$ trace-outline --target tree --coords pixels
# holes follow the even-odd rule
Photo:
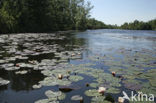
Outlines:
[[[156,19],[154,20],[152,20],[148,22],[146,22],[135,20],[134,22],[128,23],[124,23],[123,26],[122,24],[120,28],[123,29],[137,30],[156,30]]]
[[[2,33],[6,33],[15,32],[16,30],[15,29],[17,24],[16,20],[18,15],[16,16],[14,15],[15,11],[16,10],[12,10],[11,5],[15,6],[14,5],[15,3],[11,0],[3,0],[2,2],[1,0],[0,9],[0,26],[1,30],[0,30]]]
[[[89,2],[85,2],[85,0],[4,0],[0,2],[0,28],[1,28],[0,32],[4,33],[19,32],[50,32],[60,30],[66,30],[75,29],[82,30],[87,29],[87,20],[89,17],[90,10],[93,8]]]

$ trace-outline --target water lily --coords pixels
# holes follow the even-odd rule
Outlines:
[[[113,70],[112,75],[115,76],[116,72],[114,71]]]
[[[62,74],[58,74],[58,79],[62,79],[63,77],[63,75]]]
[[[19,67],[21,65],[17,64],[16,63],[16,67]]]
[[[75,56],[74,52],[73,54],[72,52],[71,56]]]
[[[101,94],[105,94],[103,93],[107,90],[106,89],[105,87],[99,87],[98,92]]]
[[[124,103],[124,98],[123,97],[119,97],[118,100],[119,103]]]
[[[35,64],[35,61],[33,59],[32,61],[27,61],[31,64]]]

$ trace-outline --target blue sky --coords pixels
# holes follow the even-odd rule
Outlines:
[[[88,0],[91,1],[92,5],[94,5],[94,7],[91,12],[91,16],[97,19],[98,20],[102,21],[107,24],[115,24],[120,25],[124,23],[125,22],[131,22],[137,19],[137,20],[146,21],[156,18],[156,0]]]

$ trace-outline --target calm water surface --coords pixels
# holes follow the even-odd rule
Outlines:
[[[69,60],[70,65],[71,64],[80,64],[84,62],[90,62],[85,59],[90,56],[97,55],[103,56],[104,55],[110,54],[110,55],[122,58],[123,57],[116,52],[121,49],[125,49],[139,52],[140,51],[151,51],[155,52],[152,54],[155,58],[156,56],[156,31],[141,31],[113,30],[109,30],[105,29],[107,30],[88,30],[84,32],[76,32],[69,34],[63,35],[67,37],[66,38],[61,40],[49,40],[38,41],[38,40],[32,41],[37,43],[39,42],[43,43],[45,45],[57,44],[60,48],[57,49],[57,52],[59,52],[67,50],[73,50],[73,48],[77,48],[77,47],[73,45],[77,45],[78,47],[87,48],[82,50],[82,56],[81,60]],[[0,86],[0,103],[33,103],[37,100],[42,99],[47,97],[44,95],[45,91],[50,90],[58,90],[58,86],[48,87],[43,87],[39,89],[33,89],[32,86],[36,84],[40,81],[44,79],[45,77],[44,75],[40,73],[40,69],[35,71],[31,69],[27,68],[22,68],[24,69],[28,69],[30,72],[24,75],[17,75],[16,76],[15,71],[9,71],[5,70],[2,68],[0,68],[0,77],[4,79],[8,80],[11,82],[9,84],[4,86]],[[83,92],[88,88],[86,87],[85,87],[80,90],[77,90],[66,93],[67,95],[65,100],[60,102],[65,103],[72,103],[70,102],[76,103],[74,100],[74,102],[70,100],[70,99],[72,95],[76,95],[78,94],[83,96],[84,98],[84,103],[86,103],[90,102],[90,98],[84,95]],[[43,59],[51,59],[55,58],[54,54],[52,53],[46,53],[48,54],[41,55],[29,56],[30,61],[31,60],[36,60],[40,61]],[[84,80],[74,83],[82,87],[86,82],[88,83],[94,79],[83,75],[84,79]],[[96,66],[93,68],[103,69],[107,72],[108,67],[101,63],[99,61]],[[19,46],[19,51],[24,49],[20,44]],[[117,99],[117,95],[111,95],[116,99]],[[1,46],[8,45],[6,44],[0,44]],[[0,58],[1,60],[5,57],[1,56]],[[0,47],[0,51],[4,48]],[[126,89],[121,87],[123,90]],[[67,45],[72,45],[70,46],[65,46]],[[20,61],[16,61],[14,62],[18,62]]]

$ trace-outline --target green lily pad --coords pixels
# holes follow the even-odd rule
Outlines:
[[[10,82],[10,81],[2,79],[1,77],[0,80],[0,86],[9,84]]]
[[[113,77],[111,74],[106,73],[102,73],[99,75],[99,79],[98,77],[96,81],[100,84],[108,84],[110,86],[119,87],[122,85],[120,83],[121,79]]]
[[[46,77],[44,80],[39,82],[41,85],[45,86],[49,86],[62,85],[67,85],[71,84],[71,81],[67,80],[68,79],[63,79],[61,80],[55,77]]]
[[[156,92],[156,88],[150,86],[150,85],[146,87],[145,87],[138,91],[144,92],[142,93],[146,94],[154,94],[155,96]]]
[[[35,101],[35,103],[49,103],[49,99],[40,99],[42,100]]]
[[[55,76],[56,77],[60,74],[62,74],[64,76],[68,76],[70,75],[66,72],[69,70],[63,69],[57,69],[53,70],[44,70],[40,72],[46,76]]]
[[[61,96],[58,97],[58,100],[64,100],[66,96],[63,92],[61,95]]]
[[[65,94],[59,91],[58,92],[54,92],[50,90],[49,90],[45,92],[45,94],[49,99],[51,101],[61,100],[65,99]]]
[[[151,85],[151,86],[156,87],[156,78],[152,78],[150,79],[149,80],[149,81]]]
[[[89,86],[95,88],[99,87],[99,84],[97,83],[90,83]]]
[[[85,90],[85,95],[90,96],[101,96],[101,94],[97,92],[99,91],[95,89],[91,89],[86,91]]]
[[[83,97],[79,95],[74,95],[76,96],[72,96],[71,99],[72,100],[78,101],[79,99],[79,101],[84,99],[83,98]]]
[[[97,97],[93,97],[91,100],[91,103],[112,103],[110,102],[105,100],[105,96],[95,96]]]
[[[76,82],[84,79],[83,78],[83,77],[75,75],[73,75],[69,77],[69,80],[72,81]]]
[[[36,89],[43,87],[39,84],[40,85],[33,85],[33,88]]]
[[[20,75],[26,74],[29,72],[25,70],[21,71],[18,71],[14,73],[17,74],[22,74]]]
[[[105,92],[108,93],[117,94],[121,92],[120,89],[112,87],[108,88],[109,89]]]

